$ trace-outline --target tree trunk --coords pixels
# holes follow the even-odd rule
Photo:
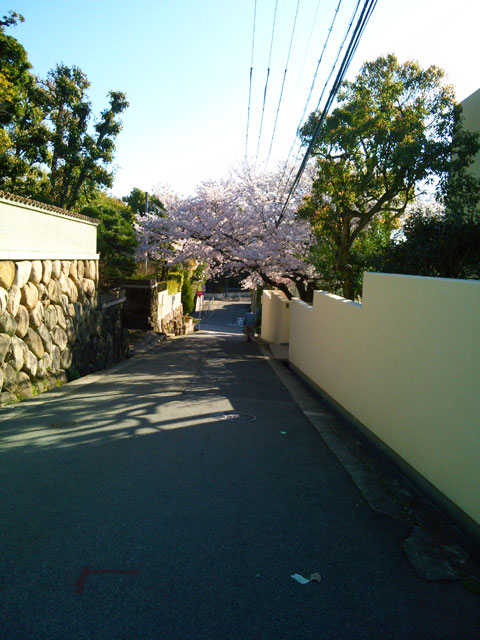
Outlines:
[[[313,300],[313,295],[315,288],[311,282],[305,282],[300,280],[295,282],[300,298],[303,302],[307,302],[308,304],[312,304]]]
[[[276,288],[280,290],[286,295],[289,300],[292,298],[292,295],[288,288],[285,284],[276,282],[265,274],[261,273],[259,273],[260,276],[265,284],[272,287]]]
[[[343,296],[348,299],[353,300],[355,296],[354,287],[352,276],[350,270],[344,274],[342,287],[343,291]]]
[[[342,283],[343,295],[345,298],[353,300],[355,295],[354,290],[353,273],[351,263],[350,249],[352,244],[350,228],[350,218],[347,216],[342,219],[342,231],[340,241],[341,244],[338,251],[336,265],[342,277]]]

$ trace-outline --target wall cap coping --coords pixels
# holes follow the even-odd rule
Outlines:
[[[60,252],[26,251],[20,250],[0,250],[0,260],[10,260],[14,261],[29,260],[99,260],[100,254],[96,253],[86,253],[72,254],[72,252],[68,252],[64,253]]]
[[[154,280],[148,280],[126,279],[114,279],[111,283],[115,286],[119,286],[126,289],[154,289],[158,287],[158,282]]]
[[[30,208],[55,213],[68,218],[74,219],[93,224],[96,226],[101,222],[97,219],[93,218],[45,203],[37,201],[21,196],[16,195],[0,190],[0,201],[8,203],[14,203],[24,205]]]

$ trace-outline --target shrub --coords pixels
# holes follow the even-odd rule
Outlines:
[[[193,312],[195,308],[194,294],[194,290],[191,282],[189,278],[185,278],[183,283],[182,290],[182,294],[181,298],[183,307],[184,314],[189,314]]]
[[[183,273],[179,272],[170,272],[167,277],[167,282],[168,294],[173,295],[181,291],[183,286],[184,277]]]

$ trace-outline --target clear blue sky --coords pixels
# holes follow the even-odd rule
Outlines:
[[[203,180],[219,178],[244,159],[245,148],[254,0],[110,0],[11,0],[10,5],[3,0],[3,14],[11,9],[23,14],[26,22],[9,31],[25,46],[36,74],[42,77],[58,62],[81,67],[91,82],[90,96],[97,115],[107,104],[106,94],[112,89],[125,91],[131,107],[123,115],[123,129],[118,138],[115,163],[117,167],[113,193],[118,196],[126,195],[134,186],[151,191],[156,184],[168,183],[181,193],[188,194]],[[401,60],[416,59],[424,66],[435,64],[446,70],[449,82],[455,86],[458,100],[462,100],[480,87],[477,50],[480,0],[379,0],[347,76],[352,80],[362,62],[393,51]],[[297,20],[278,123],[269,165],[285,158],[291,146],[338,0],[300,0]],[[258,159],[263,161],[268,153],[298,0],[278,0],[278,6],[263,127]],[[256,156],[275,5],[275,0],[257,0],[257,11],[248,156]],[[355,5],[355,0],[343,0],[307,112],[315,107]]]

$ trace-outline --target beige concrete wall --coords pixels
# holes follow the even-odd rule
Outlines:
[[[272,290],[264,290],[262,294],[262,315],[261,338],[269,342],[276,344],[285,344],[289,342],[290,328],[290,322],[289,301],[283,292]]]
[[[296,299],[292,301],[290,323],[290,362],[345,409],[479,525],[480,518],[480,282],[371,273],[365,275],[362,305],[324,292],[316,292],[312,307]]]
[[[62,215],[58,213],[37,207],[33,204],[25,204],[0,197],[0,260],[77,259],[98,259],[96,243],[97,225],[88,221]]]
[[[181,306],[181,292],[172,295],[168,294],[167,289],[158,293],[157,302],[158,306],[157,309],[157,313],[158,321],[160,321],[177,308]]]
[[[479,89],[461,102],[463,108],[464,124],[464,128],[469,131],[480,133],[480,89]],[[480,153],[478,153],[472,166],[472,173],[480,178]]]

